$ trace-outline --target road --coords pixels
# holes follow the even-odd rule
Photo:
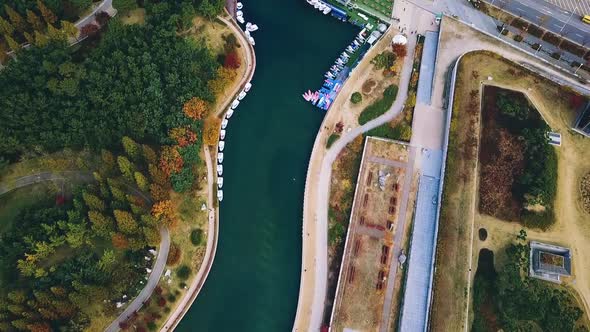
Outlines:
[[[301,283],[298,308],[293,331],[319,331],[322,323],[326,298],[327,285],[328,227],[328,211],[330,183],[333,163],[342,149],[356,137],[369,130],[390,121],[402,111],[407,97],[408,85],[412,70],[413,55],[415,44],[415,38],[409,38],[408,53],[404,60],[403,68],[400,78],[398,96],[390,110],[381,116],[368,122],[362,126],[356,127],[345,133],[326,152],[324,143],[331,132],[323,128],[332,128],[339,109],[333,107],[329,110],[324,119],[314,144],[307,175],[304,198],[303,243],[303,249]],[[341,94],[336,98],[349,98]],[[362,61],[371,61],[367,57]]]
[[[553,32],[582,45],[590,43],[590,25],[583,23],[578,15],[541,0],[483,0],[509,12],[518,17],[521,17],[552,32]]]
[[[120,330],[119,324],[125,321],[143,306],[143,303],[150,298],[159,281],[162,274],[165,268],[170,246],[170,235],[168,229],[163,226],[160,230],[161,241],[158,250],[157,257],[145,286],[138,295],[125,309],[105,330],[105,332],[115,332]]]

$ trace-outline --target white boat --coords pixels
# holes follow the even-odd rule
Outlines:
[[[249,22],[247,23],[246,24],[246,30],[252,32],[253,32],[259,29],[257,25],[255,24],[253,24]]]
[[[244,88],[244,92],[248,92],[252,86],[253,85],[249,82],[245,84]]]
[[[237,99],[236,99],[232,102],[231,107],[231,109],[235,109],[237,108],[239,104],[239,100]]]
[[[220,141],[219,144],[219,151],[223,151],[225,146],[225,142],[224,141]]]
[[[221,164],[222,163],[224,158],[224,154],[221,152],[219,152],[217,157],[218,163],[219,164]]]
[[[239,17],[243,17],[243,12],[240,10],[239,9],[236,13],[236,16]]]
[[[217,193],[217,197],[220,202],[223,200],[223,190],[218,190]]]
[[[219,189],[221,189],[223,186],[223,177],[218,177],[217,180],[217,184]]]
[[[234,110],[230,109],[226,112],[225,117],[227,119],[231,118],[232,114],[233,116]]]
[[[247,92],[243,91],[238,95],[238,100],[242,100],[246,95],[246,93]]]
[[[218,176],[221,176],[223,173],[223,165],[217,165],[217,172]]]
[[[238,16],[237,18],[236,16],[236,19],[239,23],[244,24],[245,22],[245,18],[244,20],[243,16]]]
[[[243,3],[241,2],[237,2],[237,4],[236,8],[239,10],[243,9]]]
[[[220,133],[220,138],[221,140],[225,139],[226,134],[226,130],[221,130]]]
[[[251,37],[248,37],[248,39],[251,45],[253,46],[255,45],[255,41],[253,37],[249,36]]]
[[[227,119],[223,119],[222,121],[221,128],[224,129],[227,127],[228,121]]]

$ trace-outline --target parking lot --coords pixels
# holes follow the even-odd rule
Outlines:
[[[544,1],[566,10],[570,13],[574,12],[575,13],[581,16],[586,15],[590,15],[590,0],[544,0]],[[572,18],[573,19],[576,17]]]

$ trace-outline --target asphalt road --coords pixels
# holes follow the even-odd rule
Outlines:
[[[564,37],[582,45],[590,43],[590,25],[582,22],[580,16],[574,14],[556,6],[541,0],[484,0],[487,2],[499,7],[516,16],[521,17],[550,31],[564,36]]]

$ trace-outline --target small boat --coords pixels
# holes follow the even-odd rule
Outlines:
[[[246,95],[246,93],[247,92],[243,91],[238,95],[238,100],[242,100]]]
[[[237,4],[236,8],[239,10],[243,9],[243,3],[241,2],[237,2]]]
[[[217,193],[217,197],[220,202],[223,200],[223,190],[218,190]]]
[[[232,102],[231,107],[231,109],[235,109],[237,108],[239,104],[239,100],[237,99],[236,99]]]
[[[257,25],[249,22],[247,23],[246,24],[246,30],[250,32],[253,32],[259,29]]]
[[[234,110],[230,109],[226,112],[225,117],[227,119],[231,118],[232,114],[233,116]]]
[[[253,37],[249,36],[248,39],[251,45],[253,46],[255,45],[255,41]]]
[[[224,129],[227,127],[228,121],[227,119],[223,119],[221,124],[221,128]]]
[[[225,139],[226,134],[226,130],[221,130],[220,133],[220,139],[223,140]]]
[[[219,151],[223,151],[225,146],[225,142],[224,141],[220,141],[218,145],[219,147]]]
[[[239,23],[244,24],[245,22],[245,18],[244,20],[243,16],[237,16],[236,19]]]
[[[248,92],[251,88],[252,86],[253,85],[249,82],[245,84],[244,88],[244,92]]]
[[[223,165],[217,165],[217,172],[218,176],[221,176],[223,173]]]
[[[223,163],[224,155],[222,152],[219,152],[217,157],[218,163],[219,164]]]
[[[219,189],[221,189],[223,186],[223,177],[218,177],[217,180],[217,184]]]

